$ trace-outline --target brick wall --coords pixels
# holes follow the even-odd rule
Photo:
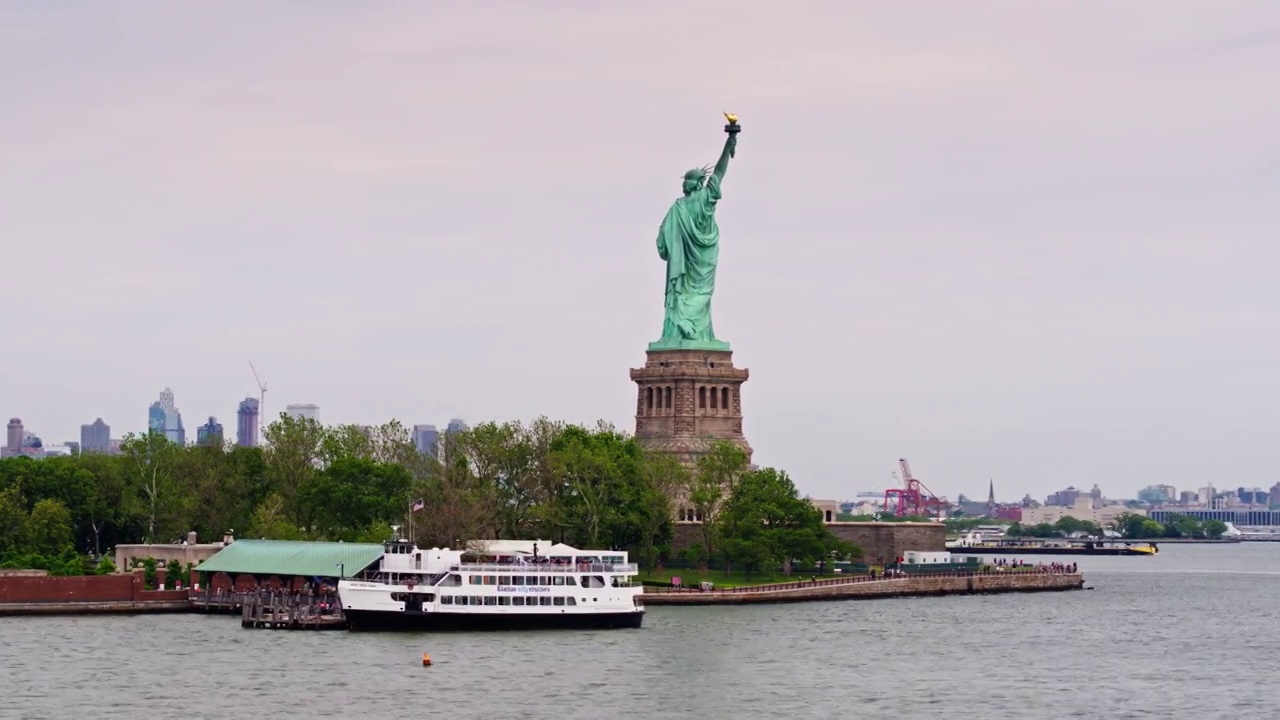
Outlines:
[[[825,524],[836,536],[862,548],[864,552],[864,559],[871,564],[881,564],[901,556],[908,550],[931,551],[945,551],[945,527],[938,523],[843,522]],[[673,549],[678,552],[702,542],[701,527],[696,523],[676,523],[673,529]]]
[[[119,575],[32,578],[28,577],[0,577],[0,603],[67,602],[96,602],[133,601],[135,592],[142,592],[141,585],[135,590],[136,577],[132,574],[117,574]]]
[[[907,550],[930,551],[945,551],[945,527],[939,523],[844,522],[827,523],[827,528],[837,536],[862,548],[864,552],[864,560],[871,564],[882,564],[903,556]]]

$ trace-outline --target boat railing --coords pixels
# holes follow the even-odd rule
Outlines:
[[[638,574],[638,565],[634,563],[531,563],[489,564],[465,564],[450,565],[450,571],[465,573],[506,573],[517,574],[540,573],[573,573],[596,572],[626,574]]]

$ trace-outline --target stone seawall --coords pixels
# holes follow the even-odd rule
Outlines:
[[[694,605],[795,602],[829,600],[872,599],[894,597],[1053,591],[1082,589],[1084,581],[1080,573],[976,573],[959,575],[919,575],[873,580],[858,578],[792,583],[756,588],[705,591],[691,590],[673,591],[663,588],[647,588],[642,601],[647,605]]]
[[[47,577],[19,576],[0,577],[0,616],[7,615],[166,612],[187,610],[190,606],[187,590],[146,591],[141,572],[98,576]]]
[[[0,616],[47,615],[122,614],[191,612],[191,603],[184,591],[176,591],[180,595],[180,599],[169,599],[151,598],[135,601],[6,603],[0,604]],[[166,594],[174,592],[166,590]]]

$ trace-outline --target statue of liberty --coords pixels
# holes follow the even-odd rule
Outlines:
[[[735,116],[726,113],[728,137],[715,168],[706,167],[688,171],[683,178],[683,196],[673,203],[660,227],[657,239],[658,254],[667,264],[665,290],[665,306],[662,339],[649,345],[650,350],[677,349],[729,350],[728,343],[715,339],[711,316],[711,301],[714,290],[719,248],[719,231],[715,218],[716,205],[721,198],[721,184],[730,159],[734,157],[740,127]]]

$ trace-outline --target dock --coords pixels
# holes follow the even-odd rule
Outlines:
[[[342,612],[341,605],[331,596],[320,596],[303,593],[266,590],[246,595],[241,598],[241,624],[243,628],[302,630],[347,630],[348,624]]]

